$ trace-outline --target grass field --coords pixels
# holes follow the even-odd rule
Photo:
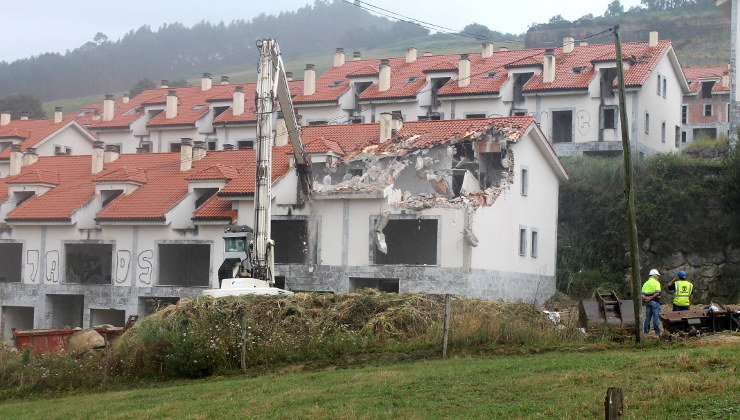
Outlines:
[[[294,366],[282,372],[252,378],[228,377],[178,382],[157,387],[0,404],[0,418],[206,418],[210,417],[241,418],[517,418],[593,418],[603,416],[603,399],[608,386],[619,386],[625,391],[626,418],[738,418],[740,414],[740,380],[738,374],[740,347],[736,344],[712,347],[624,348],[604,351],[575,349],[531,355],[501,356],[486,355],[344,369],[329,368],[318,371],[303,371],[302,366]]]

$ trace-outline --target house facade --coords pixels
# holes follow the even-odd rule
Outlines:
[[[371,287],[392,291],[418,291],[514,301],[542,302],[554,293],[558,183],[568,178],[552,147],[532,117],[519,117],[402,122],[399,115],[382,114],[380,123],[306,127],[301,132],[313,162],[314,189],[309,197],[303,197],[287,145],[273,148],[272,236],[275,241],[278,283],[291,290],[341,292]],[[127,315],[149,313],[160,305],[201,294],[205,288],[219,287],[219,269],[224,255],[223,227],[232,224],[253,225],[254,150],[210,150],[187,137],[180,142],[179,152],[119,154],[98,140],[91,155],[41,157],[22,166],[19,174],[0,179],[0,282],[1,323],[6,339],[13,328],[85,327],[102,324],[122,325]]]
[[[681,145],[690,144],[694,139],[702,137],[715,139],[720,136],[728,136],[730,131],[729,117],[730,113],[730,74],[728,66],[702,67],[684,68],[684,72],[690,87],[689,93],[684,96],[681,112],[682,126]]]

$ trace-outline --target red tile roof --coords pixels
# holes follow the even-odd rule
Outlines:
[[[73,121],[73,117],[68,115],[62,119],[60,123],[55,123],[53,119],[41,119],[13,120],[8,125],[0,126],[0,139],[5,138],[21,138],[21,150],[25,150],[30,147],[34,147],[38,144],[57,131]],[[11,148],[7,148],[0,153],[0,159],[10,157]],[[79,129],[88,134],[82,126],[76,125]]]
[[[28,171],[24,171],[20,174],[8,177],[6,184],[41,184],[58,185],[60,181],[59,172],[54,171],[35,169],[29,169]]]
[[[231,201],[219,199],[218,196],[213,196],[200,206],[195,212],[193,219],[197,221],[220,220],[227,221],[232,224],[237,218],[237,211],[233,210]]]
[[[217,164],[215,165],[206,167],[202,167],[202,169],[195,170],[191,170],[192,173],[185,178],[187,180],[230,180],[239,176],[238,170],[232,166],[226,166],[222,164]]]
[[[470,85],[460,88],[454,80],[448,83],[438,91],[440,96],[497,94],[503,83],[508,79],[508,67],[523,67],[542,66],[544,49],[523,50],[497,51],[491,57],[483,58],[480,53],[468,53],[471,64]],[[564,55],[561,48],[556,49],[556,78],[554,83],[543,83],[540,75],[533,76],[524,88],[529,91],[586,89],[594,74],[594,62],[614,61],[614,47],[610,44],[575,46],[573,52]],[[426,74],[438,71],[457,71],[460,54],[421,56],[411,63],[406,63],[405,58],[390,58],[391,76],[391,87],[387,91],[379,92],[375,83],[360,94],[360,99],[386,99],[415,97],[426,84]],[[377,75],[381,59],[349,61],[339,67],[332,67],[316,79],[316,93],[309,95],[300,94],[293,99],[297,105],[318,102],[334,102],[349,89],[349,85],[330,86],[334,81],[345,80],[350,81],[354,77]],[[625,72],[626,86],[641,86],[671,45],[670,41],[660,41],[657,47],[649,48],[645,42],[623,43],[623,57],[634,59],[634,63]],[[572,68],[584,66],[580,74],[575,73]],[[413,76],[418,79],[409,81]]]
[[[725,66],[718,66],[714,67],[688,67],[683,69],[685,75],[689,84],[689,89],[690,93],[697,93],[701,87],[701,80],[699,79],[715,80],[716,82],[712,88],[712,92],[729,92],[730,88],[731,87],[722,85],[722,78],[725,73],[729,72],[729,69]]]
[[[180,153],[123,154],[117,161],[105,164],[105,170],[98,174],[91,174],[91,156],[66,156],[40,157],[37,163],[24,168],[21,174],[16,177],[0,179],[0,198],[7,198],[8,182],[50,181],[51,174],[58,174],[58,185],[42,195],[30,198],[8,214],[6,221],[70,221],[72,214],[95,197],[95,182],[107,181],[111,182],[134,181],[143,184],[128,195],[119,196],[97,214],[97,221],[131,220],[150,221],[164,221],[166,213],[188,193],[187,179],[191,176],[207,175],[217,171],[235,179],[226,186],[231,195],[249,194],[253,192],[255,167],[253,150],[235,150],[231,151],[211,151],[200,160],[194,161],[191,171],[180,171]],[[281,177],[290,169],[287,148],[275,148],[273,175],[275,180]],[[225,205],[206,202],[198,211],[222,211]]]
[[[255,150],[251,149],[238,151],[246,154],[238,165],[243,169],[239,171],[239,176],[230,181],[226,186],[219,191],[218,195],[223,197],[240,196],[248,196],[254,194],[255,173],[256,169],[255,162]],[[290,146],[283,146],[281,147],[273,147],[272,170],[272,181],[275,182],[287,173],[290,168],[290,159],[288,154],[291,150]]]

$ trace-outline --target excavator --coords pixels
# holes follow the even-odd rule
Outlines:
[[[254,222],[252,227],[242,225],[225,227],[223,236],[225,248],[224,262],[219,270],[220,288],[204,290],[204,294],[217,297],[247,294],[276,295],[291,294],[292,292],[275,287],[274,268],[274,249],[275,245],[270,236],[272,167],[272,147],[274,143],[274,124],[279,109],[282,113],[288,133],[298,177],[304,197],[309,197],[312,189],[311,164],[300,137],[300,128],[295,117],[295,113],[278,44],[274,39],[264,39],[256,41],[260,54],[255,101],[257,118],[256,167],[254,197]]]

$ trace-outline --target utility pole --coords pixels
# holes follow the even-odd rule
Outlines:
[[[615,42],[615,48],[618,84],[618,95],[622,138],[625,193],[627,201],[626,211],[629,234],[632,284],[632,294],[635,318],[636,336],[636,343],[640,343],[644,340],[641,320],[641,306],[639,252],[636,222],[635,200],[633,187],[634,173],[631,157],[629,130],[626,111],[626,101],[620,36],[618,32],[619,24],[613,28]]]

